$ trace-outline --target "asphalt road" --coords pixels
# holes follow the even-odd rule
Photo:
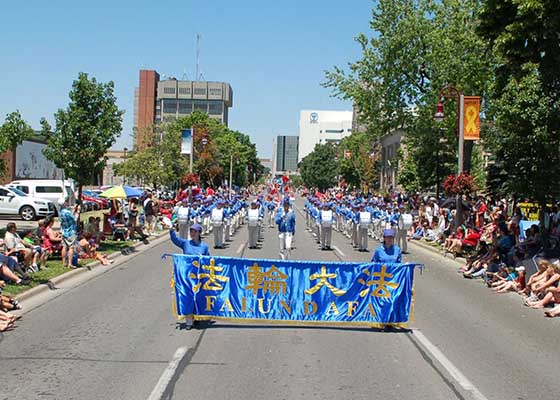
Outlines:
[[[161,254],[176,251],[170,242],[166,241],[90,280],[62,284],[59,290],[28,302],[28,308],[37,307],[26,314],[16,330],[5,334],[0,344],[3,385],[0,399],[147,399],[178,348],[190,348],[171,385],[173,399],[301,399],[305,398],[334,399],[408,398],[413,399],[555,399],[559,397],[556,385],[560,355],[560,320],[544,320],[541,312],[524,308],[518,295],[494,295],[478,281],[465,281],[457,272],[455,262],[414,246],[406,259],[424,263],[427,267],[422,275],[416,274],[416,306],[412,332],[383,332],[371,329],[297,328],[216,323],[189,331],[177,330],[171,310],[171,259],[161,261]],[[328,260],[370,260],[371,254],[355,252],[345,237],[333,232],[333,241],[338,251],[320,251],[298,212],[298,231],[292,258]],[[247,232],[244,226],[225,250],[214,250],[211,254],[252,257],[278,258],[277,241],[274,229],[266,229],[262,249],[246,249]]]

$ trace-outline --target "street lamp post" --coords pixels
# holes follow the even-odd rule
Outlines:
[[[464,94],[456,88],[452,86],[445,86],[440,92],[440,99],[436,107],[436,112],[434,116],[435,120],[440,123],[445,119],[443,102],[446,97],[456,97],[458,100],[458,147],[459,145],[458,154],[458,175],[463,174],[464,156]],[[456,206],[456,227],[460,226],[462,222],[462,202],[461,195],[457,193]]]
[[[123,150],[123,155],[124,163],[126,163],[127,155],[128,148],[126,147],[124,147]],[[123,175],[123,180],[122,178],[123,184],[124,186],[126,182],[126,177],[127,176]]]

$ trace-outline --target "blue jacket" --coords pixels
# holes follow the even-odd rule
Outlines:
[[[286,215],[283,209],[280,209],[276,215],[275,221],[278,227],[280,233],[289,232],[293,234],[295,233],[295,228],[296,220],[294,212],[290,210]]]
[[[402,263],[402,255],[401,250],[398,246],[394,245],[390,248],[387,249],[383,243],[382,245],[377,248],[374,253],[371,262],[388,263]]]
[[[172,242],[183,250],[183,254],[192,255],[199,255],[208,256],[210,255],[208,245],[202,241],[197,245],[191,240],[184,239],[178,236],[177,235],[174,229],[170,229],[170,235]]]

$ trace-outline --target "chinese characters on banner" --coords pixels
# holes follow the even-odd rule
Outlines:
[[[412,301],[412,289],[415,264],[345,263],[331,263],[308,261],[287,261],[174,255],[174,284],[178,317],[193,316],[196,320],[217,319],[243,321],[276,322],[307,324],[319,323],[375,326],[380,325],[391,325],[404,326],[408,323]]]

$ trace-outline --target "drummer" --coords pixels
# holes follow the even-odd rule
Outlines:
[[[390,229],[385,229],[383,233],[383,244],[378,247],[375,251],[372,258],[371,262],[386,263],[402,263],[402,254],[400,248],[394,244],[395,234],[394,230]]]

